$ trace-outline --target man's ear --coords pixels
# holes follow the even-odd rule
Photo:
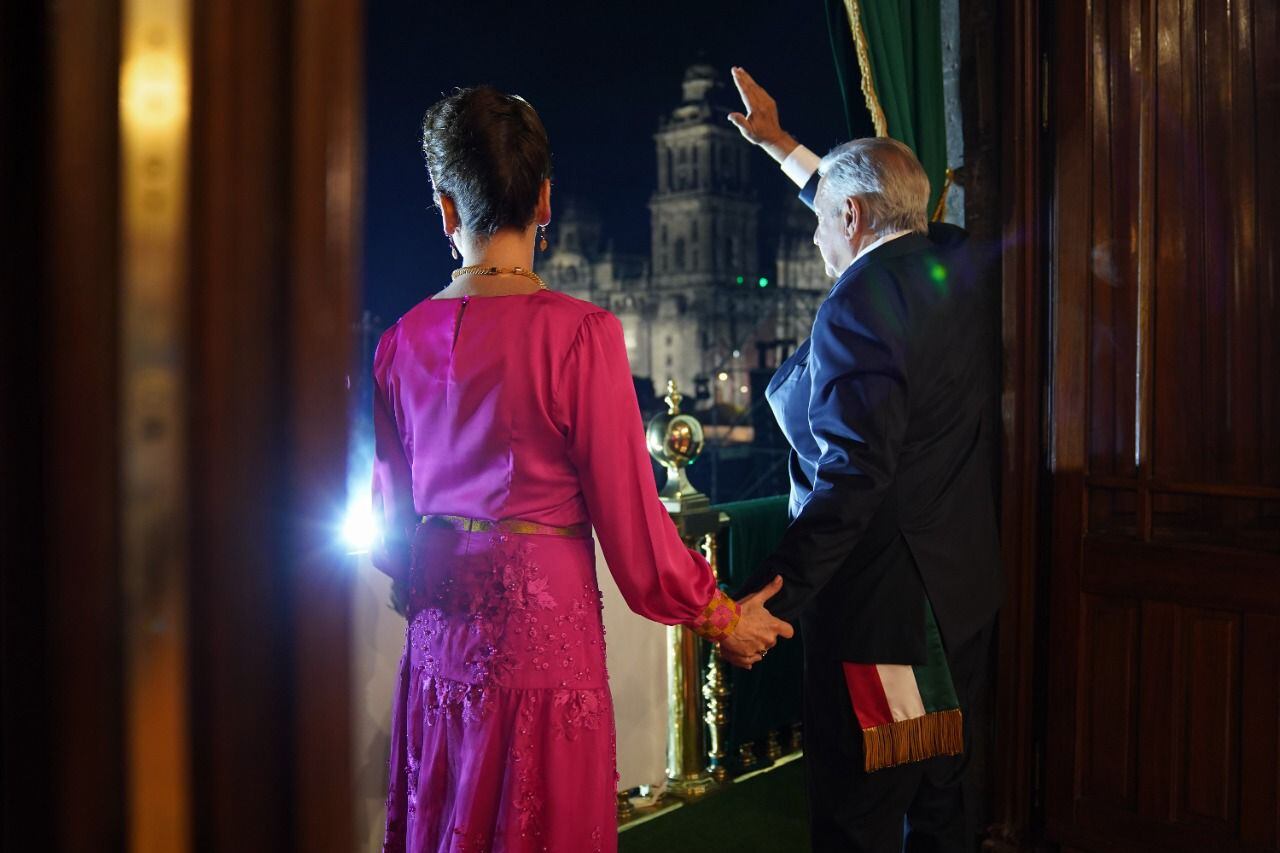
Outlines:
[[[449,196],[439,192],[436,197],[436,202],[441,212],[444,234],[453,235],[461,226],[460,216],[455,201]]]
[[[860,200],[853,197],[845,198],[844,206],[842,210],[843,220],[843,230],[846,237],[852,240],[863,222],[864,214]]]

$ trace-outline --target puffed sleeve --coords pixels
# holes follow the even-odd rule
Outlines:
[[[410,565],[411,532],[416,521],[412,492],[412,475],[395,414],[399,408],[392,392],[391,370],[395,357],[398,326],[393,326],[382,337],[375,352],[373,370],[373,416],[375,447],[372,483],[372,494],[374,517],[378,524],[378,532],[371,554],[372,564],[393,578],[400,579],[407,577]]]
[[[610,570],[629,607],[638,614],[665,624],[685,624],[712,641],[729,636],[738,623],[739,607],[720,590],[704,557],[684,545],[655,488],[621,325],[614,315],[601,311],[585,317],[565,359],[556,388],[555,414],[566,437],[568,454],[577,470],[584,500]]]

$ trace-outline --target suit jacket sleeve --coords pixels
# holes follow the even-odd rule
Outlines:
[[[799,197],[804,204],[812,210],[814,209],[814,201],[820,177],[818,172],[814,171],[799,193]]]
[[[777,617],[794,623],[804,605],[825,586],[847,559],[880,506],[894,475],[907,421],[908,381],[906,358],[906,312],[898,282],[885,271],[869,269],[838,285],[818,311],[813,330],[809,365],[813,387],[808,405],[808,421],[820,453],[813,490],[790,524],[776,550],[764,562],[747,587],[755,590],[780,573],[784,579],[783,590],[765,605]]]

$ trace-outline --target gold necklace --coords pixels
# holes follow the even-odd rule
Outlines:
[[[549,289],[543,280],[531,270],[527,270],[521,267],[515,267],[505,268],[493,266],[473,265],[462,267],[453,271],[450,279],[455,280],[463,275],[491,276],[505,274],[524,276],[534,281],[540,289],[545,290]]]

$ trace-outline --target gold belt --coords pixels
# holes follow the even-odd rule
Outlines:
[[[586,523],[560,527],[519,519],[509,519],[494,521],[451,515],[428,515],[422,517],[422,524],[436,524],[450,527],[465,532],[497,532],[519,534],[549,535],[571,538],[588,538],[590,534],[590,525]]]

